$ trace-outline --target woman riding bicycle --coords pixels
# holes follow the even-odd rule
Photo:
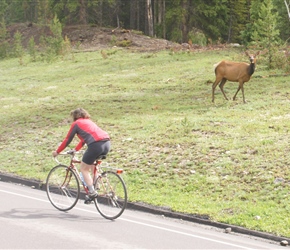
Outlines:
[[[87,149],[84,154],[81,162],[80,169],[83,176],[89,190],[89,197],[94,199],[97,195],[97,193],[94,189],[93,182],[90,173],[94,167],[93,162],[101,155],[105,155],[109,152],[110,148],[110,138],[107,132],[98,127],[93,121],[91,121],[89,113],[85,109],[77,108],[70,113],[73,119],[70,129],[66,137],[56,151],[51,154],[55,157],[68,146],[73,139],[76,134],[79,137],[80,141],[76,147],[75,146],[75,151],[81,150],[84,144],[87,144]]]

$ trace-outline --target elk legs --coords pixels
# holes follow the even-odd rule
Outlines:
[[[226,77],[225,79],[224,77],[219,85],[220,88],[226,100],[228,100],[227,96],[226,96],[224,91],[223,88],[227,80]]]
[[[235,100],[238,93],[240,89],[242,90],[243,102],[246,103],[244,95],[244,90],[243,86],[244,82],[240,82],[236,93],[235,94],[233,98],[233,100]]]

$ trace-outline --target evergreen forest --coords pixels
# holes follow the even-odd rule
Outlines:
[[[5,34],[5,27],[14,23],[35,23],[41,25],[49,25],[56,16],[62,25],[94,25],[100,27],[108,27],[142,31],[146,35],[153,37],[161,38],[180,43],[189,43],[204,45],[211,43],[234,43],[247,44],[254,41],[264,39],[265,34],[271,37],[272,42],[286,42],[290,35],[289,0],[21,0],[0,0],[0,14],[1,30],[0,35],[2,39]]]

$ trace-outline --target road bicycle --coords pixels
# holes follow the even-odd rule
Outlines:
[[[94,203],[98,211],[104,218],[113,220],[119,217],[125,210],[127,203],[127,191],[125,183],[121,176],[124,170],[111,167],[107,164],[101,162],[107,157],[103,154],[95,161],[92,176],[93,174],[93,181],[94,187],[98,194],[97,198],[90,199],[88,195],[89,191],[81,175],[76,166],[82,162],[76,158],[76,154],[82,153],[71,150],[58,155],[63,155],[70,156],[70,163],[68,166],[61,163],[56,157],[54,158],[58,165],[52,168],[47,176],[46,187],[48,198],[52,205],[60,211],[67,211],[73,208],[77,203],[82,193],[85,197],[85,203],[87,204]],[[82,184],[85,194],[81,192],[80,183]]]

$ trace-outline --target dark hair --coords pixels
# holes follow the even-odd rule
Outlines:
[[[84,109],[82,108],[78,108],[76,109],[72,111],[71,111],[70,115],[71,115],[74,121],[75,121],[80,118],[88,119],[90,118],[90,114]]]

